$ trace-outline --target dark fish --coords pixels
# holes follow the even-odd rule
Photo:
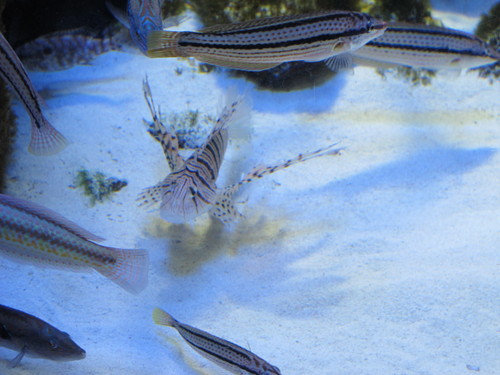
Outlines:
[[[4,36],[0,32],[0,77],[12,87],[24,105],[31,119],[31,138],[29,147],[29,151],[36,155],[49,155],[54,154],[62,150],[67,144],[66,140],[49,122],[44,116],[41,109],[41,99],[35,89],[23,65],[14,51]]]
[[[75,343],[67,333],[63,332],[46,322],[36,317],[21,311],[6,306],[0,305],[0,346],[2,346],[20,352],[11,362],[12,367],[17,366],[25,355],[57,361],[69,361],[84,359],[86,352]]]

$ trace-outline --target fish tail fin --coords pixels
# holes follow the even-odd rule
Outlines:
[[[96,268],[97,271],[126,290],[136,295],[146,287],[148,280],[149,259],[148,254],[145,250],[133,249],[125,249],[111,248],[107,248],[112,254],[115,262],[111,264],[107,264]]]
[[[173,327],[176,320],[169,314],[163,310],[159,308],[155,308],[152,313],[153,321],[158,325]]]
[[[65,137],[58,131],[44,118],[44,122],[32,122],[31,138],[28,150],[34,155],[45,156],[56,154],[66,147],[68,143]]]
[[[178,48],[178,40],[180,33],[178,32],[166,31],[158,30],[154,30],[149,32],[147,40],[147,55],[152,58],[165,57],[181,57],[182,55]]]

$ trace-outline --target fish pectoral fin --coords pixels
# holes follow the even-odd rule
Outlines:
[[[352,70],[353,64],[353,59],[351,54],[349,53],[345,53],[337,55],[336,55],[329,58],[325,60],[327,67],[331,70],[335,72],[338,72],[348,70]]]
[[[279,65],[281,63],[266,63],[250,62],[232,61],[218,58],[210,56],[193,56],[198,60],[205,63],[224,67],[232,69],[242,70],[249,71],[260,71],[270,69]]]
[[[234,206],[231,194],[227,191],[223,191],[222,193],[218,195],[216,199],[210,212],[211,215],[226,224],[232,223],[237,219],[244,217]]]
[[[130,23],[127,15],[126,12],[121,9],[120,9],[108,1],[105,1],[105,4],[109,12],[124,26],[128,29],[130,29]]]
[[[162,201],[163,190],[161,182],[160,184],[144,189],[137,197],[136,201],[140,207],[150,207],[159,203]]]
[[[27,351],[27,346],[24,346],[18,354],[18,355],[11,360],[9,364],[10,367],[13,368],[19,365],[20,362],[26,353]]]

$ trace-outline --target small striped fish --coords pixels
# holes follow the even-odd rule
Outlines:
[[[66,140],[49,122],[44,116],[41,109],[41,99],[36,91],[21,62],[16,54],[1,32],[0,34],[0,77],[9,84],[19,97],[26,109],[31,119],[31,138],[29,147],[29,151],[36,155],[52,155],[62,150],[67,144]]]
[[[92,241],[102,241],[102,239],[92,234],[58,214],[37,204],[6,195],[0,194],[0,253],[19,261],[26,261],[32,264],[61,267],[76,270],[87,270],[92,268],[130,292],[137,293],[144,289],[147,283],[148,261],[148,253],[144,250],[130,250],[101,246]]]
[[[462,31],[442,27],[393,22],[389,24],[384,34],[369,42],[364,46],[352,53],[353,57],[386,63],[399,64],[417,68],[438,69],[467,69],[493,63],[500,59],[500,53],[476,36]]]
[[[301,15],[273,17],[238,23],[208,27],[197,32],[151,31],[148,38],[148,56],[153,57],[194,57],[202,62],[240,70],[259,71],[271,68],[288,61],[305,61],[314,62],[328,59],[336,55],[357,49],[372,39],[382,34],[386,27],[385,23],[363,13],[344,11],[330,11]]]
[[[84,358],[86,354],[84,350],[77,345],[66,332],[62,332],[55,327],[44,321],[30,314],[0,304],[0,346],[19,351],[18,355],[10,362],[10,367],[16,367],[25,355],[35,357],[43,358],[55,361],[67,361],[80,360]]]
[[[153,313],[153,319],[156,324],[175,328],[183,338],[193,349],[206,358],[212,361],[232,373],[240,375],[281,375],[279,368],[270,364],[266,361],[255,354],[235,344],[210,334],[204,331],[180,322],[164,311],[156,307]]]

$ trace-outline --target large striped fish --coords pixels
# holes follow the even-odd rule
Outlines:
[[[328,59],[336,55],[356,49],[384,32],[386,24],[364,13],[345,11],[329,11],[302,15],[271,17],[233,24],[211,26],[196,32],[151,31],[148,37],[148,56],[153,57],[194,57],[202,62],[240,70],[259,71],[271,68],[288,61],[305,61],[314,62]]]
[[[43,358],[55,361],[70,361],[84,359],[86,354],[85,351],[76,344],[67,333],[59,330],[55,327],[44,321],[30,314],[0,304],[0,346],[19,351],[18,355],[11,361],[10,366],[13,367],[17,366],[25,355],[33,357]]]
[[[500,59],[500,53],[479,38],[471,34],[461,31],[448,28],[426,25],[394,22],[389,24],[384,34],[372,40],[358,50],[351,52],[357,62],[363,63],[363,59],[385,63],[396,64],[419,68],[436,69],[467,69],[493,63]]]
[[[36,155],[49,155],[54,154],[62,150],[67,144],[66,140],[49,122],[43,115],[41,107],[41,99],[36,91],[21,62],[16,54],[1,32],[0,35],[0,77],[11,86],[18,96],[29,114],[31,121],[31,138],[29,146],[29,151]]]
[[[280,369],[270,364],[266,361],[255,354],[233,343],[213,335],[207,332],[180,322],[164,311],[158,308],[153,311],[153,319],[156,324],[175,328],[183,338],[193,349],[206,358],[232,373],[240,375],[281,375]]]
[[[234,97],[229,95],[215,126],[205,143],[186,160],[179,155],[178,148],[178,141],[173,130],[168,130],[160,121],[161,116],[156,111],[149,85],[146,78],[143,86],[145,98],[148,104],[153,120],[148,131],[156,140],[160,142],[172,172],[160,183],[143,191],[137,199],[141,206],[149,206],[160,202],[160,214],[162,218],[170,222],[179,224],[189,221],[206,212],[225,223],[230,222],[242,216],[235,208],[231,197],[241,186],[254,180],[301,162],[317,157],[327,155],[339,155],[341,150],[335,149],[333,144],[313,152],[300,154],[296,157],[272,166],[257,167],[243,177],[241,181],[222,189],[216,187],[216,182],[226,149],[228,140],[228,126],[233,126],[248,119],[250,111],[249,106],[241,96]]]
[[[102,246],[94,243],[103,239],[94,235],[58,214],[40,205],[7,195],[0,194],[0,253],[19,261],[25,261],[33,264],[59,267],[75,270],[87,270],[92,268],[130,292],[137,293],[144,289],[147,283],[148,263],[148,255],[146,251],[133,249],[129,250]]]

